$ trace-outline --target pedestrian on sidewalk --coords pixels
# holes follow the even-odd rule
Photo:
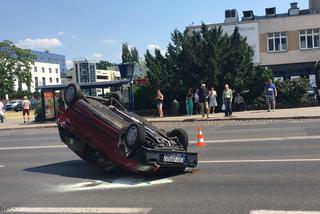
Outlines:
[[[4,122],[5,112],[5,108],[3,103],[0,99],[0,123],[3,123]]]
[[[24,123],[26,123],[26,122],[30,123],[30,115],[31,103],[28,99],[27,96],[24,96],[24,100],[22,102],[23,115]],[[26,116],[25,116],[27,113],[27,122],[26,120]]]
[[[268,112],[272,111],[271,110],[271,108],[274,112],[275,110],[275,103],[276,103],[275,99],[277,96],[277,90],[275,84],[271,81],[273,80],[269,79],[266,84],[265,89],[265,94],[266,102],[268,106]]]
[[[233,93],[231,89],[230,89],[228,84],[225,84],[225,88],[222,95],[223,104],[225,109],[225,117],[232,116],[232,107]]]
[[[237,95],[234,100],[234,104],[235,104],[236,111],[244,111],[244,105],[245,105],[243,97],[239,94],[241,93],[237,93]]]
[[[198,90],[197,88],[194,94],[194,112],[196,115],[199,114],[199,94],[198,96],[199,92],[199,88]]]
[[[215,113],[215,109],[217,106],[217,93],[214,89],[214,87],[211,87],[209,94],[209,107],[210,113],[214,114]]]
[[[207,117],[208,119],[209,117],[209,109],[208,102],[209,94],[209,90],[207,89],[205,84],[201,84],[201,87],[199,91],[199,103],[200,111],[202,115],[202,117],[203,119],[206,113]]]
[[[159,114],[159,115],[162,119],[163,115],[164,117],[163,112],[163,105],[164,97],[160,90],[158,88],[156,95],[156,101]]]
[[[188,116],[192,116],[193,112],[193,93],[191,87],[188,91],[187,95],[186,96],[186,111]]]

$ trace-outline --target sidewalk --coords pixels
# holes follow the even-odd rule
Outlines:
[[[224,117],[224,113],[211,114],[210,118],[206,118],[202,119],[201,115],[187,116],[163,117],[165,118],[153,117],[145,117],[148,121],[153,122],[181,122],[206,121],[213,121],[236,120],[270,120],[293,119],[311,119],[320,118],[320,107],[309,107],[305,108],[279,109],[274,112],[268,112],[265,110],[261,110],[238,112],[234,112],[232,117]],[[31,115],[30,114],[32,123],[24,124],[21,112],[6,112],[6,119],[4,123],[0,123],[0,130],[28,129],[35,128],[45,128],[56,127],[56,123],[54,121],[42,123],[38,123],[34,122],[33,111]]]

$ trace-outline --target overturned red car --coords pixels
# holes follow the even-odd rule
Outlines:
[[[74,152],[80,157],[85,160],[96,165],[101,168],[107,170],[117,166],[133,172],[159,172],[163,170],[183,170],[186,168],[193,168],[197,166],[197,153],[187,151],[188,147],[188,134],[182,129],[175,129],[168,133],[158,128],[138,115],[127,111],[115,98],[106,99],[84,95],[77,84],[71,83],[65,88],[64,99],[59,100],[59,112],[57,118],[58,129],[61,140]]]

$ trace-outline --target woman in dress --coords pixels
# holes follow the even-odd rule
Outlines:
[[[214,88],[213,86],[210,90],[209,95],[209,107],[210,113],[214,114],[215,110],[215,107],[217,107],[217,93],[214,89]]]
[[[158,89],[156,94],[156,98],[157,106],[159,113],[160,117],[163,117],[163,111],[162,106],[163,108],[163,103],[164,97],[160,90]]]

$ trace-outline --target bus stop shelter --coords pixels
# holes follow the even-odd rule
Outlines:
[[[35,89],[41,92],[41,118],[38,118],[38,120],[45,120],[43,121],[51,120],[55,120],[57,115],[58,99],[62,96],[62,92],[69,84],[61,84],[59,85],[53,85],[39,86]],[[130,111],[134,110],[133,82],[132,81],[125,79],[121,80],[111,81],[98,82],[78,83],[79,87],[89,95],[95,95],[92,89],[102,89],[102,98],[106,95],[104,90],[111,87],[111,92],[117,91],[120,92],[123,96],[128,98],[128,106]],[[123,90],[126,85],[128,90]],[[123,93],[128,93],[127,96]]]

